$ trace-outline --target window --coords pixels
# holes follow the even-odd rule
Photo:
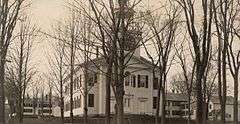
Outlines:
[[[94,94],[89,94],[88,97],[88,107],[94,107]]]
[[[180,116],[184,115],[184,111],[174,110],[172,111],[172,115],[175,115]]]
[[[164,110],[166,111],[166,115],[170,115],[170,111],[168,110]]]
[[[189,104],[186,104],[185,107],[185,109],[188,109],[189,108]]]
[[[81,101],[82,103],[81,99],[81,95],[80,95],[77,103],[77,107],[80,108],[81,106]]]
[[[139,74],[137,78],[138,82],[138,87],[141,87],[140,80],[140,76]]]
[[[77,80],[77,78],[75,78],[73,82],[73,89],[76,90],[77,84],[76,86]]]
[[[74,102],[75,106],[74,104],[75,108],[80,108],[80,103],[81,101],[80,100],[81,96],[79,99],[78,95]]]
[[[136,87],[136,76],[135,75],[131,75],[131,85],[132,87]]]
[[[138,75],[138,86],[139,88],[142,87],[148,88],[148,76],[146,75]]]
[[[169,101],[167,101],[166,104],[168,106],[170,106],[171,102]]]
[[[96,85],[98,78],[98,74],[96,73],[94,73],[94,82]]]
[[[34,106],[30,103],[24,103],[24,107],[31,107]]]
[[[154,78],[153,85],[153,89],[158,89],[158,78]]]
[[[34,111],[31,109],[24,109],[23,112],[28,113],[32,113]]]
[[[130,82],[130,75],[126,77],[125,78],[125,86],[129,86]]]
[[[124,101],[124,107],[130,107],[130,98],[125,98]]]
[[[89,81],[88,79],[89,83],[89,86],[94,86],[95,83],[97,83],[97,76],[98,78],[97,73],[91,73],[89,76]]]
[[[157,97],[153,97],[153,109],[156,109],[157,107]]]
[[[148,83],[149,85],[148,80],[148,76],[146,74],[145,80],[146,80],[145,84],[145,88],[148,88]]]
[[[65,87],[65,93],[69,92],[68,91],[68,87],[66,85]]]
[[[65,111],[69,111],[70,109],[70,103],[66,103],[65,110]]]
[[[79,86],[82,87],[82,75],[80,75],[79,78]]]
[[[180,109],[185,109],[185,104],[181,104],[179,105]]]
[[[80,77],[77,77],[76,80],[76,88],[79,89],[80,89]]]
[[[44,113],[52,113],[52,111],[48,109],[44,109],[43,112]]]
[[[73,103],[73,109],[77,108],[76,107],[76,98],[74,98]]]
[[[172,104],[172,106],[180,106],[181,104],[181,103],[177,101],[173,101]]]

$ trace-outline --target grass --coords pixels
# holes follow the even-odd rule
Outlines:
[[[24,118],[24,120],[23,124],[60,124],[61,122],[59,118],[52,117],[49,117],[45,118]],[[136,117],[126,118],[125,123],[126,124],[154,124],[154,118],[152,118],[141,116],[138,117],[134,116]],[[172,118],[166,120],[166,124],[187,124],[187,120],[183,119],[175,118],[176,119]],[[87,124],[104,124],[104,118],[89,118],[88,122],[90,122]],[[83,119],[79,117],[80,118],[75,118],[75,124],[83,124]],[[18,120],[17,119],[13,119],[7,124],[19,124]],[[209,121],[209,123],[207,124],[218,124],[221,122],[217,121]],[[69,124],[69,118],[66,118],[66,124]],[[225,124],[234,124],[230,122],[229,122]],[[111,123],[114,124],[113,121],[113,117]],[[194,124],[194,122],[191,123]]]

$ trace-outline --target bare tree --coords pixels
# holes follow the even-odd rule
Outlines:
[[[145,44],[144,42],[143,45],[147,54],[153,65],[157,66],[157,71],[158,76],[160,79],[158,83],[158,88],[157,105],[155,119],[155,123],[158,124],[159,122],[160,101],[160,97],[162,98],[161,100],[162,104],[161,113],[161,123],[164,124],[165,122],[165,96],[167,75],[170,68],[172,64],[174,57],[175,56],[171,57],[172,49],[177,33],[177,28],[179,23],[178,19],[179,13],[178,8],[172,4],[169,10],[166,5],[166,14],[167,15],[166,20],[157,19],[159,18],[158,15],[155,19],[154,15],[151,15],[151,13],[147,13],[152,16],[146,16],[146,22],[150,31],[152,35],[152,40],[149,40],[152,45],[157,52],[156,54],[156,58],[152,55],[150,53]],[[154,79],[155,77],[155,71],[154,73],[155,69],[153,71]],[[163,25],[160,24],[163,23]]]
[[[206,71],[203,78],[203,82],[206,82],[203,85],[202,89],[203,93],[204,105],[203,104],[204,114],[202,115],[206,115],[203,118],[204,123],[207,123],[208,117],[208,113],[209,107],[208,109],[209,103],[211,99],[214,94],[217,94],[218,88],[215,81],[218,73],[215,69],[214,66],[213,61],[213,57],[215,53],[213,51],[211,47],[210,52],[210,54],[209,61],[207,65]]]
[[[90,65],[94,48],[94,42],[91,38],[91,34],[90,30],[94,30],[92,28],[91,22],[85,17],[84,17],[71,6],[71,10],[70,12],[72,15],[70,19],[65,22],[68,24],[62,24],[63,26],[62,28],[58,28],[57,32],[59,33],[58,36],[47,35],[53,38],[59,40],[59,41],[62,45],[60,46],[64,45],[64,51],[61,51],[61,66],[64,66],[64,64],[68,63],[67,65],[71,66],[67,69],[71,72],[66,77],[62,77],[60,78],[64,78],[63,82],[68,80],[69,78],[70,82],[70,118],[72,123],[73,121],[73,94],[75,93],[74,89],[75,83],[79,83],[81,82],[75,82],[80,80],[76,80],[75,76],[79,76],[80,75],[76,75],[80,68],[84,74],[84,84],[80,87],[79,88],[77,92],[80,92],[84,97],[84,108],[84,123],[87,123],[88,113],[88,96],[89,92],[94,85],[89,85],[94,82],[95,82],[96,79],[92,80],[92,75],[93,77],[90,67],[92,65]],[[63,72],[63,67],[61,67],[62,75],[66,75]],[[81,60],[82,64],[76,64],[76,61],[80,62]],[[78,66],[77,68],[75,67]],[[80,102],[82,101],[77,101]]]
[[[61,122],[64,123],[64,83],[65,85],[64,79],[66,78],[67,74],[68,67],[66,66],[65,65],[65,60],[66,52],[65,54],[66,46],[63,41],[60,40],[63,39],[64,35],[62,35],[62,30],[60,24],[59,24],[55,30],[56,30],[55,36],[57,41],[53,43],[52,42],[52,47],[54,50],[53,55],[49,55],[48,59],[49,61],[49,67],[50,73],[48,77],[49,81],[50,82],[51,82],[53,86],[53,90],[55,94],[59,96],[60,100],[60,104],[61,116]]]
[[[81,4],[78,4],[81,11],[96,24],[100,35],[97,36],[97,39],[100,39],[100,45],[102,49],[103,53],[103,57],[105,58],[107,63],[109,64],[107,74],[106,72],[107,80],[106,91],[107,95],[106,100],[107,101],[106,108],[106,123],[110,123],[110,83],[113,79],[112,87],[116,100],[116,107],[117,123],[122,124],[123,122],[124,111],[123,108],[124,84],[124,71],[135,50],[139,46],[138,44],[140,40],[133,41],[130,39],[139,39],[140,33],[139,27],[135,17],[135,12],[134,8],[141,2],[141,0],[137,1],[132,1],[132,3],[128,0],[121,1],[119,0],[100,1],[96,2],[97,1],[88,0],[91,8],[90,12],[85,9]],[[126,48],[128,43],[132,45],[128,49]],[[110,78],[112,72],[114,79]],[[113,70],[113,72],[110,71]]]
[[[38,87],[34,87],[33,98],[33,114],[36,115],[37,115],[37,109],[36,109],[38,105],[38,101],[39,89]]]
[[[234,104],[235,104],[234,111],[234,123],[238,123],[238,112],[237,108],[238,94],[238,81],[234,79],[239,77],[236,77],[238,72],[238,65],[235,60],[235,57],[238,57],[232,54],[235,52],[233,52],[232,43],[235,37],[234,30],[236,26],[237,19],[239,15],[239,1],[237,0],[236,1],[232,0],[217,0],[214,4],[214,11],[215,23],[218,40],[218,73],[219,91],[218,93],[221,105],[221,115],[222,123],[225,123],[225,107],[226,103],[227,79],[226,80],[227,72],[227,68],[226,70],[227,65],[229,65],[231,74],[233,76],[234,80],[234,99],[235,97]]]
[[[239,86],[238,82],[239,84],[239,78],[240,62],[240,49],[235,48],[234,45],[235,38],[236,36],[239,41],[240,37],[240,36],[237,32],[236,34],[238,35],[235,35],[235,33],[232,33],[230,37],[231,37],[230,42],[228,44],[228,52],[227,50],[228,63],[229,69],[234,81],[234,108],[233,106],[234,114],[234,124],[237,124],[239,119],[238,118],[238,104],[239,106],[238,99],[238,95],[239,97],[238,92],[239,92],[238,90]],[[239,5],[236,6],[239,8]],[[235,29],[230,29],[233,30]]]
[[[192,123],[191,122],[191,99],[193,92],[193,88],[194,76],[196,68],[196,64],[195,63],[192,65],[189,63],[192,61],[189,61],[189,55],[188,57],[187,52],[192,53],[191,49],[186,51],[187,48],[184,47],[186,43],[184,42],[181,42],[179,48],[175,47],[176,49],[176,55],[179,61],[179,64],[181,68],[182,76],[178,77],[181,78],[183,78],[182,82],[175,82],[179,84],[173,84],[181,87],[177,87],[184,91],[181,93],[187,94],[188,96],[188,124]],[[192,57],[190,57],[192,60],[193,58],[192,54],[188,54]],[[185,42],[186,38],[184,38],[184,40]],[[189,65],[191,66],[188,66]]]
[[[16,0],[12,1],[8,0],[1,0],[0,3],[0,44],[1,51],[0,56],[1,60],[0,67],[0,74],[1,72],[0,81],[0,90],[1,88],[0,95],[0,109],[1,107],[0,114],[0,124],[5,124],[5,102],[4,85],[5,67],[6,59],[8,48],[12,38],[14,29],[15,29],[16,23],[18,20],[19,13],[22,7],[23,2],[26,2],[23,0]]]
[[[202,87],[204,84],[203,80],[202,80],[204,75],[206,71],[207,65],[209,61],[209,57],[210,53],[212,38],[212,31],[213,11],[213,5],[214,1],[212,0],[206,0],[198,1],[201,5],[200,9],[201,11],[197,13],[195,8],[196,2],[192,0],[177,0],[180,6],[181,5],[184,12],[185,17],[184,19],[186,23],[188,33],[191,39],[194,51],[194,58],[196,66],[196,75],[195,73],[196,78],[197,104],[196,119],[196,123],[198,124],[202,124],[204,123],[203,119],[205,115],[203,115],[203,101]],[[197,15],[202,17],[202,19],[200,20],[196,20]],[[201,21],[201,23],[196,25],[196,21]]]
[[[37,33],[37,29],[36,27],[31,25],[31,24],[27,18],[24,18],[20,25],[19,35],[16,39],[15,44],[12,45],[12,49],[10,49],[9,57],[11,62],[7,64],[7,72],[6,70],[7,78],[5,79],[9,80],[9,81],[15,90],[16,94],[17,108],[17,114],[19,118],[19,122],[22,123],[23,121],[23,106],[25,98],[26,92],[27,87],[32,80],[33,76],[37,73],[33,65],[32,67],[30,62],[31,54],[31,53],[33,49],[34,38],[36,37]]]
[[[75,7],[78,11],[86,13],[83,15],[90,20],[88,21],[91,22],[96,26],[98,30],[92,30],[89,32],[88,30],[88,33],[92,34],[94,38],[92,39],[97,39],[101,42],[98,43],[98,42],[87,41],[89,42],[93,42],[91,44],[96,47],[96,56],[97,58],[100,57],[104,58],[106,63],[107,63],[107,72],[105,72],[99,68],[97,69],[107,76],[106,77],[106,95],[105,100],[106,98],[105,111],[106,119],[105,123],[108,124],[110,124],[110,104],[111,88],[113,71],[113,63],[112,44],[110,38],[108,38],[109,36],[107,29],[109,25],[106,26],[105,24],[106,18],[102,16],[99,15],[104,14],[99,12],[99,8],[95,7],[96,3],[92,2],[90,2],[89,8],[84,8],[81,3],[81,2],[76,1],[77,5],[80,5],[80,7]],[[85,47],[83,48],[81,48],[83,53],[87,52],[91,52],[90,51],[86,51]],[[85,60],[89,59],[91,61],[86,53],[83,58],[87,58]],[[90,9],[92,9],[94,15],[92,18],[91,14]],[[83,46],[86,46],[85,41],[84,43],[83,41]],[[89,37],[88,40],[90,40]],[[101,53],[100,51],[101,49]]]

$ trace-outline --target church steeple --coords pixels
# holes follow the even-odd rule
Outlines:
[[[128,7],[128,0],[123,0],[119,8],[116,8],[115,11],[116,17],[122,18],[123,17],[119,14],[123,14],[124,15],[123,19],[125,20],[121,23],[128,23],[123,25],[120,29],[120,34],[125,34],[123,35],[125,36],[121,37],[124,43],[124,50],[127,52],[134,52],[133,56],[140,57],[140,46],[139,48],[142,38],[142,31],[140,29],[139,22],[135,22],[134,19],[136,15],[136,12],[132,9],[134,8]],[[121,33],[121,31],[124,31],[124,33]],[[130,19],[131,21],[130,23],[129,21]],[[126,19],[127,21],[125,21]],[[121,8],[122,7],[124,8]],[[123,12],[120,12],[121,11]]]

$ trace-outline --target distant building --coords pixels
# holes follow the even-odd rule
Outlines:
[[[40,116],[44,115],[42,116],[52,115],[52,106],[48,99],[49,98],[43,98],[45,99],[39,98],[26,98],[24,102],[24,108],[23,112],[24,116]]]
[[[172,117],[176,118],[181,117],[186,117],[188,114],[188,109],[189,105],[188,104],[188,100],[187,95],[183,94],[169,93],[167,93],[166,98],[166,113],[167,117]]]
[[[209,106],[209,119],[214,120],[220,120],[221,118],[221,107],[220,103],[219,98],[218,96],[213,96],[210,101]],[[234,97],[230,96],[227,96],[226,101],[226,121],[233,121],[233,111]],[[238,106],[238,113],[240,113],[240,103]],[[238,118],[240,122],[240,114],[238,114]]]

